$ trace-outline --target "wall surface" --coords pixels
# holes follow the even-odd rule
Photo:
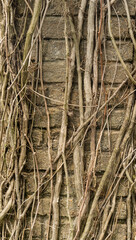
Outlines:
[[[42,31],[42,43],[43,77],[44,89],[50,116],[50,121],[52,148],[52,160],[56,158],[58,148],[60,131],[63,109],[66,73],[66,64],[64,26],[63,6],[60,0],[52,0],[43,24]],[[48,122],[42,90],[41,84],[38,82],[37,93],[35,111],[32,136],[34,153],[28,147],[27,152],[26,164],[22,174],[25,180],[26,186],[26,197],[30,196],[36,191],[35,176],[36,172],[33,154],[36,154],[37,163],[39,171],[39,178],[43,176],[50,165],[48,154],[48,139],[47,126]],[[91,190],[92,197],[94,196],[100,181],[105,171],[117,140],[118,135],[124,119],[128,98],[126,97],[130,89],[129,84],[125,84],[114,98],[109,103],[107,107],[108,110],[105,117],[107,122],[103,130],[102,139],[99,146],[95,172],[95,181]],[[128,28],[126,12],[124,8],[123,1],[118,0],[112,5],[111,24],[113,34],[122,57],[131,73],[135,65],[135,51],[130,36]],[[104,28],[106,33],[103,39],[103,48],[104,80],[105,91],[107,95],[112,95],[126,78],[126,74],[114,50],[109,34],[107,20],[105,20],[106,24]],[[119,183],[117,194],[113,226],[113,234],[111,239],[116,240],[127,240],[127,199],[130,186],[125,173]],[[33,235],[32,239],[39,240],[45,240],[47,232],[50,210],[51,185],[50,187],[50,180],[47,185],[43,190],[39,198],[39,208],[34,210],[37,216],[33,231]],[[67,186],[66,179],[63,167],[62,168],[63,177],[60,198],[60,217],[59,240],[68,240],[69,228],[69,221],[67,211]],[[75,72],[70,100],[68,122],[68,138],[71,136],[72,132],[78,128],[79,124],[79,108],[77,74]],[[67,163],[69,176],[70,195],[69,200],[69,208],[72,221],[76,218],[79,208],[75,190],[74,177],[73,153],[71,153],[67,159]],[[84,168],[87,173],[91,152],[90,146],[91,132],[89,129],[85,138],[84,149]],[[86,48],[87,24],[85,20],[80,49],[82,57],[81,61],[82,65],[82,75],[84,72],[84,67]],[[129,0],[128,3],[133,28],[135,32],[135,26],[136,0]],[[71,4],[72,13],[75,18],[75,25],[79,8],[79,0],[74,0]],[[96,146],[99,140],[102,124],[102,118],[98,115],[96,130]],[[26,228],[24,229],[25,239],[28,239],[31,220],[31,215],[29,211],[26,220]],[[134,209],[132,216],[133,234],[132,239],[135,240],[136,224],[136,217]],[[36,59],[36,46],[34,46],[31,57],[33,64]],[[98,95],[101,95],[100,72],[100,58],[99,61],[99,72]],[[100,212],[101,205],[106,193],[102,192],[98,208]],[[30,68],[29,77],[29,83],[31,87],[33,79],[33,73]],[[17,9],[23,9],[20,2]],[[105,103],[104,94],[102,94],[102,102]],[[69,41],[72,34],[69,28]],[[56,166],[54,163],[53,171],[55,174]],[[84,176],[84,185],[86,181],[86,176]],[[113,224],[111,219],[110,225]],[[54,177],[54,185],[55,183],[55,175]]]
[[[64,27],[64,19],[62,15],[63,10],[62,10],[60,1],[58,0],[52,2],[45,19],[42,32],[43,42],[43,77],[46,96],[51,99],[47,99],[51,121],[51,130],[53,149],[52,157],[55,157],[57,149],[58,143],[61,120],[63,110],[61,104],[64,98],[65,66],[65,50]],[[108,123],[104,130],[96,166],[96,189],[101,177],[106,168],[117,138],[121,126],[124,118],[126,106],[126,101],[121,102],[123,89],[118,94],[114,100],[110,104],[110,108],[115,102],[118,104],[108,119]],[[117,2],[112,9],[112,19],[111,24],[114,37],[115,38],[121,54],[129,70],[131,71],[135,62],[133,45],[130,38],[127,23],[126,13],[121,0]],[[47,120],[43,98],[39,96],[37,99],[37,104],[34,122],[33,138],[35,151],[36,151],[39,170],[41,175],[42,175],[49,165],[47,143]],[[107,35],[105,36],[106,54],[106,65],[104,79],[105,86],[107,93],[115,91],[119,85],[126,77],[126,75],[122,66],[118,60],[107,30]],[[127,240],[126,234],[127,228],[126,223],[127,219],[126,204],[126,199],[128,195],[128,182],[125,175],[124,175],[120,182],[117,199],[116,208],[116,214],[117,220],[114,233],[112,239],[117,240]],[[48,220],[50,197],[50,189],[48,188],[40,198],[40,203],[38,211],[38,217],[34,229],[34,239],[45,239],[46,231],[46,224]],[[59,239],[68,239],[69,223],[66,209],[67,199],[65,176],[63,176],[63,181],[60,199],[60,220]],[[78,210],[77,201],[75,196],[74,181],[74,169],[71,156],[67,161],[69,174],[70,188],[70,213],[72,218],[75,218]],[[34,192],[33,163],[32,153],[28,153],[27,163],[26,167],[29,174],[29,178],[26,178],[27,186],[27,193],[28,195]],[[70,128],[77,128],[79,124],[77,106],[70,106],[71,115],[69,117],[69,124]],[[75,76],[73,86],[73,93],[71,97],[71,104],[78,104],[78,90],[76,77]],[[135,13],[136,1],[133,0],[128,1],[133,28],[135,25]],[[90,155],[90,146],[89,148],[90,133],[88,132],[85,145],[85,157],[84,162],[86,166]],[[86,49],[86,26],[84,26],[84,31],[81,46],[81,51],[83,51],[83,56]],[[97,123],[97,141],[98,141],[101,123],[100,125],[99,120]],[[73,8],[74,14],[76,14],[78,7]],[[136,230],[135,225],[135,220],[133,220],[134,230]],[[128,91],[128,87],[124,86],[126,92]],[[33,58],[35,58],[35,51],[33,51]],[[40,93],[40,86],[38,90]]]

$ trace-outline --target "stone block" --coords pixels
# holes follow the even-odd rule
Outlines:
[[[121,200],[117,202],[116,209],[116,216],[118,216],[118,219],[123,220],[125,220],[127,216],[126,202],[125,202]]]
[[[124,61],[132,61],[133,59],[133,45],[130,41],[126,42],[119,42],[117,41],[116,43],[120,53]],[[106,43],[107,47],[106,49],[107,59],[109,61],[117,61],[117,55],[114,48],[112,43],[111,41],[107,41],[107,45]]]
[[[38,210],[38,214],[43,215],[49,215],[50,205],[50,200],[52,200],[48,197],[44,198],[41,198],[40,201]]]
[[[47,12],[47,15],[63,15],[64,13],[64,5],[62,1],[58,0],[52,0],[50,4],[49,8]],[[70,11],[72,11],[72,14],[77,14],[80,6],[80,1],[78,0],[72,0],[74,1],[69,0],[67,1],[70,8]]]
[[[43,61],[48,61],[63,60],[65,59],[65,41],[63,40],[45,40],[43,43]]]
[[[45,84],[44,88],[44,92],[46,99],[48,107],[49,106],[58,106],[62,107],[64,102],[64,100],[65,88],[63,83],[53,83],[51,84]],[[36,104],[39,106],[43,106],[43,107],[45,106],[44,99],[45,101],[44,97],[38,96],[37,95],[37,100]],[[38,91],[41,95],[42,94],[42,90],[40,86],[38,89]]]
[[[38,147],[41,146],[41,145],[43,141],[43,133],[42,129],[38,129],[34,128],[32,134],[32,138],[34,146],[34,147]],[[47,145],[47,140],[46,143]]]
[[[103,135],[101,139],[100,148],[102,152],[107,152],[113,150],[119,133],[119,131],[114,131],[114,130],[110,132],[110,135],[109,133],[106,129],[103,133]],[[96,143],[97,145],[100,136],[100,132],[98,131],[97,130],[96,137]]]
[[[120,83],[124,80],[126,79],[126,74],[124,70],[124,69],[121,64],[111,63],[107,63],[106,66],[104,77],[104,82],[105,84],[116,83],[116,84]],[[126,63],[126,65],[129,71],[131,72],[132,70],[132,65],[128,63]],[[100,69],[99,71],[99,82],[100,80]]]
[[[130,36],[128,26],[127,18],[123,17],[112,17],[111,20],[111,27],[112,33],[115,39],[116,38],[121,38],[123,39],[130,38]],[[135,26],[135,24],[134,20],[131,20],[132,27],[133,26]],[[108,23],[107,26],[107,36],[110,37],[108,29]]]
[[[112,239],[117,240],[121,239],[122,240],[126,240],[127,238],[127,228],[126,224],[117,224],[114,233],[113,231]]]
[[[64,18],[63,16],[61,17],[46,17],[44,21],[44,27],[42,29],[42,36],[44,39],[47,38],[64,39]]]
[[[127,15],[125,9],[123,1],[118,0],[120,1],[115,1],[115,3],[113,5],[114,8],[112,8],[112,12],[111,12],[113,16],[116,16],[117,14],[121,16],[123,16],[121,15],[125,16]],[[130,15],[133,16],[135,16],[136,2],[135,0],[129,0],[128,2],[127,0]],[[115,11],[114,9],[115,7]]]
[[[70,216],[72,217],[76,217],[78,212],[78,208],[77,204],[76,199],[72,198],[69,198],[69,206]],[[68,217],[67,208],[67,198],[64,198],[64,197],[60,199],[60,215],[63,217]]]
[[[43,129],[45,130],[34,128],[32,136],[32,138],[35,149],[47,149],[48,145],[48,135],[47,130]],[[60,129],[51,129],[50,131],[51,135],[52,149],[52,150],[56,150],[58,149],[58,145],[59,139]]]
[[[47,147],[44,149],[38,149],[35,151],[36,153],[38,168],[40,170],[46,170],[49,166],[50,168],[50,164],[48,156],[48,151]],[[34,168],[34,163],[33,156],[32,152],[29,152],[27,156],[26,165],[26,169],[29,170],[33,170]],[[52,154],[52,158],[55,159],[57,152],[57,150],[55,153],[55,150]],[[55,166],[54,167],[55,169]]]
[[[115,144],[118,137],[119,131],[111,131],[110,135],[109,136],[109,132],[105,130],[102,137],[100,145],[101,151],[109,151],[114,149]],[[99,133],[98,132],[97,137],[99,137]],[[98,143],[98,140],[97,141]]]
[[[34,118],[34,127],[41,128],[47,128],[47,117],[45,112],[45,108],[39,106],[36,110],[36,112]],[[61,126],[62,112],[59,107],[58,109],[57,107],[55,108],[49,108],[48,111],[49,109],[50,119],[50,127],[53,128],[55,127],[58,128]]]
[[[27,197],[28,197],[32,194],[33,194],[37,187],[35,184],[35,174],[36,176],[36,180],[37,178],[37,174],[33,172],[25,173],[22,174],[25,180],[26,184],[26,189]],[[50,196],[50,184],[46,187],[47,188],[43,190],[45,191],[41,193],[43,194],[40,194],[40,196],[41,198],[45,196],[46,194],[46,196]],[[39,176],[41,180],[42,178],[45,173],[45,171],[39,171]],[[43,180],[46,182],[46,180],[50,178],[50,175],[47,175],[46,179]]]
[[[64,16],[50,16],[49,18],[49,16],[45,18],[44,24],[44,28],[42,30],[42,37],[45,39],[63,39],[65,38],[64,33],[64,27],[65,23],[64,20]],[[85,40],[87,36],[87,18],[84,18],[83,28],[82,35],[82,36]],[[67,27],[67,33],[69,38],[71,37],[72,39],[72,33],[69,21]],[[77,30],[77,26],[78,20],[77,14],[76,16],[73,16],[74,20],[75,28],[75,30]]]
[[[50,165],[49,159],[48,156],[48,142],[47,137],[48,139],[47,132],[48,131],[44,130],[36,129],[36,131],[42,131],[42,140],[39,145],[39,138],[36,143],[35,141],[34,143],[34,147],[36,155],[35,154],[37,161],[39,170],[46,170]],[[52,151],[52,160],[54,160],[55,159],[57,154],[58,148],[59,139],[60,129],[51,129],[51,133]],[[33,154],[32,152],[28,152],[27,157],[26,164],[26,168],[29,170],[33,170],[34,168],[34,159]],[[54,169],[56,169],[56,165],[53,165]],[[38,139],[38,136],[37,137]]]
[[[136,238],[136,218],[135,214],[133,214],[132,223],[132,240],[135,240]]]
[[[102,152],[98,154],[98,156],[96,166],[96,172],[98,172],[105,171],[107,167],[109,160],[111,156],[110,152]]]
[[[121,127],[123,123],[125,115],[125,112],[123,108],[123,110],[119,109],[115,109],[111,114],[109,117],[108,121],[109,127],[110,129],[114,129],[119,130]]]
[[[63,60],[57,60],[59,61],[51,62],[44,62],[43,65],[43,79],[44,83],[54,83],[65,82],[66,76],[66,68],[65,61]],[[65,50],[63,47],[63,51],[65,52]],[[53,54],[53,52],[50,53]]]
[[[105,121],[107,121],[107,124],[105,128],[107,129],[108,128],[111,130],[119,130],[122,125],[124,119],[125,113],[126,112],[122,109],[115,109],[115,110],[111,112],[111,113],[108,117],[107,119],[105,116]],[[101,125],[101,122],[99,121],[98,120],[97,125],[100,129]],[[107,114],[108,116],[108,111]]]
[[[121,197],[127,197],[128,195],[128,186],[129,188],[128,183],[128,179],[125,177],[124,177],[120,180],[119,187],[117,195]]]
[[[34,172],[32,172],[30,173],[26,175],[25,174],[26,184],[26,193],[30,195],[31,194],[36,190],[35,181],[34,176]]]
[[[67,218],[63,218],[61,221],[61,226],[59,234],[59,237],[60,235],[59,239],[68,240],[69,238],[70,228],[69,223]]]
[[[39,171],[40,170],[46,170],[50,165],[50,163],[48,157],[48,150],[47,148],[45,149],[39,149],[35,151],[36,153],[36,157]],[[29,170],[33,170],[34,168],[34,161],[32,152],[29,152],[27,156],[26,165],[26,169]]]
[[[69,186],[70,190],[69,188],[70,192],[70,197],[73,196],[75,196],[75,186],[74,181],[75,183],[74,176],[69,176]],[[66,179],[64,176],[63,180],[63,184],[61,190],[61,196],[66,196],[67,194],[67,190]]]
[[[42,223],[40,218],[38,218],[37,220],[36,218],[35,224],[33,230],[33,236],[36,237],[41,237],[42,231],[41,226],[42,228]],[[27,218],[27,225],[26,232],[26,236],[28,236],[30,230],[31,224],[31,219],[29,218]]]

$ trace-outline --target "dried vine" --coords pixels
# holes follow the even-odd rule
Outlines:
[[[127,214],[127,239],[132,239],[132,219],[134,211],[131,207],[135,193],[135,180],[134,176],[135,148],[133,134],[136,116],[135,89],[136,82],[135,78],[136,68],[130,71],[120,52],[111,26],[112,18],[111,8],[117,2],[107,0],[104,5],[104,1],[90,0],[81,0],[75,15],[70,8],[74,6],[74,2],[63,0],[61,17],[64,21],[65,63],[66,75],[65,73],[64,101],[46,96],[46,81],[43,77],[43,48],[42,27],[52,1],[48,0],[22,1],[24,10],[18,17],[18,6],[19,0],[0,0],[0,84],[1,90],[0,113],[1,117],[0,132],[0,233],[1,239],[33,239],[34,228],[37,221],[41,195],[46,195],[46,190],[50,184],[50,198],[47,230],[44,234],[44,238],[55,240],[60,239],[61,226],[60,221],[60,201],[64,174],[66,181],[66,209],[68,221],[68,234],[67,239],[74,240],[79,240],[95,239],[100,240],[107,239],[113,236],[117,225],[119,213],[115,215],[120,181],[126,175],[129,186],[128,196],[126,200]],[[50,165],[43,171],[39,172],[37,153],[33,140],[33,135],[37,96],[44,101],[44,109],[47,119],[46,127],[47,137],[47,158]],[[111,146],[109,120],[116,107],[121,106],[122,102],[125,107],[125,115],[116,140],[104,172],[101,173],[99,185],[96,171],[97,161],[101,152],[101,146],[106,128],[107,129],[109,145]],[[111,42],[118,59],[115,66],[119,61],[127,76],[121,84],[104,84],[107,67],[106,44],[106,38]],[[53,157],[52,131],[49,101],[55,103],[57,107],[62,107],[62,117],[58,145],[54,152],[57,157]],[[25,175],[29,174],[25,168],[29,157],[28,152],[32,152],[33,166],[34,192],[28,196],[25,190]],[[77,214],[72,218],[70,207],[70,188],[69,159],[72,159],[75,193],[74,197],[77,205]],[[136,48],[133,28],[127,0],[124,0],[124,7],[131,41],[135,52]],[[75,107],[78,112],[76,127],[70,128],[72,112]],[[73,104],[72,99],[73,89],[76,85],[79,104]],[[112,103],[116,98],[120,91],[123,91],[120,101]],[[85,42],[85,55],[83,58],[82,46]],[[86,148],[86,143],[89,138],[89,152]],[[20,20],[19,27],[16,21],[17,16]],[[113,78],[116,79],[117,67]],[[84,28],[87,24],[87,30],[84,34]],[[37,51],[33,60],[33,51]],[[113,86],[116,90],[111,94]],[[86,151],[89,155],[86,161]],[[108,35],[106,31],[106,24],[108,28]],[[120,43],[121,47],[121,36],[119,36]],[[119,22],[121,17],[117,16]],[[110,89],[107,95],[107,88]],[[41,86],[41,92],[38,91]]]

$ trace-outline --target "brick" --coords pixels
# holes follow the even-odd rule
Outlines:
[[[43,215],[49,215],[50,205],[50,200],[52,200],[48,197],[40,199],[40,202],[38,210],[38,214]]]
[[[126,112],[122,109],[116,109],[109,115],[108,120],[105,116],[105,121],[107,120],[108,127],[107,124],[105,128],[109,128],[111,130],[119,130],[122,125],[124,119],[125,113]],[[101,122],[99,121],[98,120],[97,125],[100,129],[101,125]],[[108,116],[108,111],[107,114]]]
[[[116,38],[124,38],[122,39],[130,38],[129,30],[128,29],[128,25],[127,18],[123,17],[118,17],[120,18],[114,17],[112,17],[111,22],[111,27],[112,33],[115,39]],[[134,20],[131,20],[132,27],[133,26],[135,26],[135,24]],[[107,26],[107,36],[110,37],[108,29],[108,23]]]
[[[69,209],[71,217],[76,217],[77,213],[78,212],[76,199],[72,197],[70,197],[69,200]],[[64,197],[60,199],[60,215],[63,217],[68,217],[67,208],[67,198],[64,198]]]
[[[28,172],[30,173],[24,173],[22,174],[26,182],[26,192],[28,197],[32,194],[33,194],[36,189],[37,186],[35,186],[35,174],[37,179],[37,174],[33,172]],[[50,194],[50,183],[46,188],[45,190],[44,188],[44,193],[40,194],[40,197],[44,197],[44,195],[49,196]],[[44,171],[39,171],[39,178],[41,179],[43,176],[45,172],[46,171],[42,172]],[[49,177],[51,176],[47,175],[46,179],[51,178]]]
[[[75,183],[74,176],[69,176],[69,186],[70,190],[69,188],[70,192],[70,196],[75,196],[75,186],[74,181]],[[61,190],[61,196],[66,196],[67,194],[67,190],[66,179],[64,176],[63,180],[63,184]]]
[[[113,7],[116,9],[114,10],[112,7],[112,15],[117,15],[117,14],[121,16],[123,15],[126,16],[126,12],[125,10],[123,1],[115,1],[115,4],[114,2]],[[127,0],[129,11],[131,16],[135,16],[136,2],[136,0],[129,0],[128,2]],[[116,12],[114,11],[116,10]]]
[[[52,0],[48,10],[47,13],[47,15],[63,15],[64,13],[64,3],[63,5],[62,1],[58,0]],[[70,8],[70,11],[72,11],[72,14],[77,14],[78,10],[79,10],[80,2],[79,0],[72,0],[74,1],[69,0],[67,1]]]
[[[49,106],[61,106],[61,107],[63,106],[64,98],[65,88],[63,83],[53,83],[49,84],[46,84],[44,87],[44,92],[46,97],[50,98],[51,99],[46,99],[48,107]],[[39,106],[43,106],[43,107],[45,106],[44,99],[43,97],[37,96],[37,100],[36,104]],[[39,86],[38,91],[41,95],[42,93],[41,86],[40,88]]]
[[[38,169],[41,170],[46,170],[49,166],[50,168],[50,164],[48,156],[48,151],[47,147],[44,149],[38,149],[34,152],[36,152],[37,159]],[[33,156],[32,152],[29,152],[27,158],[26,165],[26,169],[29,170],[33,170],[34,168],[33,160]],[[53,151],[52,154],[52,159],[55,159],[57,152]],[[53,166],[54,168],[56,167],[54,166]]]
[[[126,224],[117,224],[114,232],[113,233],[112,239],[117,240],[121,239],[122,240],[126,240],[127,238],[126,234],[127,236],[127,228]]]
[[[32,134],[32,138],[34,146],[34,147],[38,146],[37,147],[41,146],[41,144],[43,140],[43,134],[41,129],[35,129],[34,127]]]
[[[64,60],[65,58],[65,41],[63,40],[45,40],[43,43],[43,61],[49,61],[60,60]]]
[[[114,130],[110,132],[110,136],[109,133],[107,130],[104,130],[100,145],[100,148],[102,152],[108,152],[112,150],[113,150],[114,147],[119,133],[119,131],[116,131]],[[90,151],[90,132],[89,130],[88,136],[85,142],[85,149],[86,151]],[[97,130],[96,137],[96,143],[97,145],[98,141],[100,135],[100,132],[98,131]]]
[[[132,223],[132,240],[135,240],[136,238],[136,218],[135,214],[133,214]]]
[[[60,239],[66,240],[70,239],[69,232],[70,234],[70,228],[68,218],[64,217],[60,219],[61,229],[60,227],[59,235],[59,239],[62,240]]]
[[[36,219],[35,224],[33,230],[33,236],[36,237],[41,237],[41,233],[42,233],[41,229],[42,223],[40,219],[38,219],[40,218]],[[26,234],[28,237],[31,222],[31,219],[29,218],[27,218],[27,223]]]
[[[38,216],[36,219],[35,224],[33,230],[33,234],[32,239],[38,240],[40,239],[44,239],[45,237],[45,233],[46,235],[48,224],[48,220],[47,218],[42,216]],[[28,218],[26,220],[26,228],[25,233],[26,231],[25,235],[25,239],[29,239],[29,232],[31,220],[32,219]]]
[[[65,62],[64,60],[58,61],[60,60],[53,62],[44,62],[43,65],[43,79],[44,83],[54,83],[65,82],[66,76],[66,67]],[[66,50],[64,49],[63,49],[64,51]],[[57,92],[57,89],[56,90]]]
[[[118,48],[119,48],[120,53],[124,61],[132,61],[133,57],[133,45],[132,43],[128,41],[129,42],[120,42],[119,44],[118,40],[116,43]],[[117,55],[114,49],[113,45],[111,41],[107,41],[107,46],[106,50],[107,58],[108,61],[117,61]]]
[[[111,155],[111,153],[109,152],[99,152],[98,155],[96,163],[96,172],[104,172],[106,169],[108,165]],[[85,159],[86,169],[88,169],[89,164],[91,156],[91,152],[87,151],[85,154]]]
[[[36,109],[36,111],[34,119],[34,127],[41,128],[47,128],[47,117],[45,112],[45,108],[43,107],[38,107],[38,109]],[[49,108],[48,111],[49,109],[50,119],[50,127],[52,128],[54,127],[59,128],[61,125],[62,113],[60,109],[58,108]]]
[[[48,137],[47,130],[35,129],[34,130],[34,134],[32,134],[32,139],[36,150],[37,149],[46,149],[48,146]],[[58,148],[59,139],[60,129],[51,129],[51,136],[52,148],[53,150],[57,150]],[[39,130],[39,134],[38,132]],[[40,134],[40,138],[39,136]]]
[[[120,83],[124,80],[126,79],[126,74],[124,70],[124,69],[121,64],[112,63],[111,61],[111,63],[107,63],[106,66],[104,77],[104,82],[105,84],[110,83]],[[128,63],[126,63],[126,65],[129,71],[131,72],[132,70],[132,65]],[[100,70],[99,72],[99,82],[100,80]]]
[[[130,90],[129,89],[127,84],[125,85],[123,85],[125,86],[121,88],[116,95],[108,104],[108,109],[112,108],[110,107],[115,107],[116,105],[116,109],[121,109],[119,110],[123,109],[122,110],[126,108],[128,100],[128,97],[127,97],[129,93]],[[117,90],[118,86],[114,86],[116,85],[110,87],[109,85],[105,85],[106,92],[108,96],[112,96],[116,90]],[[105,102],[105,98],[104,94],[102,95],[101,104],[103,105]]]
[[[119,187],[117,195],[121,197],[127,197],[128,195],[128,179],[125,177],[124,177],[120,180]]]
[[[35,141],[34,143],[34,147],[36,154],[38,166],[39,170],[46,170],[50,165],[49,159],[48,156],[48,142],[47,138],[48,138],[46,130],[40,130],[39,128],[39,131],[42,131],[42,140],[39,146],[39,138],[36,143]],[[51,129],[51,133],[52,149],[52,159],[53,161],[56,157],[56,156],[58,149],[59,139],[60,129]],[[32,170],[34,169],[33,158],[33,154],[32,152],[28,152],[26,164],[26,168],[30,170]],[[54,166],[53,164],[54,169],[56,168],[55,164]],[[35,130],[38,131],[38,129]],[[37,137],[38,139],[38,136]]]
[[[64,21],[64,17],[62,15],[61,17],[57,16],[53,17],[54,16],[49,16],[45,18],[44,27],[42,30],[42,37],[45,39],[63,39],[65,38],[64,33],[64,25],[65,25]],[[87,37],[87,18],[84,18],[84,22],[83,27],[82,37],[85,38]],[[69,38],[73,36],[72,35],[70,24],[68,20],[67,31],[67,33],[69,37]],[[77,16],[73,16],[74,20],[75,27],[75,31],[77,29],[77,25],[78,21]]]
[[[110,136],[109,135],[108,131],[105,130],[102,137],[101,141],[100,146],[101,151],[108,151],[113,150],[119,133],[119,131],[111,131]],[[97,140],[98,142],[99,133],[97,133]]]
[[[42,30],[42,37],[45,38],[63,38],[64,40],[64,18],[63,16],[61,17],[46,17],[44,21],[44,26]]]
[[[109,160],[111,156],[110,152],[102,152],[98,154],[98,157],[96,165],[96,171],[98,172],[105,171],[107,167]]]
[[[121,200],[117,202],[116,209],[116,216],[118,216],[118,219],[123,220],[125,220],[127,216],[126,204],[127,203]]]
[[[33,193],[36,189],[34,176],[34,172],[30,173],[29,172],[29,176],[28,173],[25,177],[26,181],[26,193],[30,194],[29,195]]]

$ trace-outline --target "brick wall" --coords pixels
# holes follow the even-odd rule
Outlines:
[[[65,51],[64,28],[63,9],[61,5],[60,0],[52,1],[52,3],[45,19],[42,32],[43,44],[43,73],[44,87],[46,96],[50,98],[47,102],[48,104],[51,122],[51,133],[53,148],[52,156],[55,158],[57,151],[60,127],[61,126],[62,108],[58,101],[63,102],[64,96],[65,68]],[[96,188],[106,168],[117,138],[121,126],[123,121],[127,102],[123,101],[113,111],[108,120],[108,127],[105,128],[102,139],[96,167]],[[33,139],[35,152],[36,152],[40,176],[42,176],[50,164],[48,160],[47,135],[47,120],[43,98],[37,96],[36,111],[34,119]],[[121,0],[117,2],[112,9],[112,20],[111,24],[114,36],[118,45],[121,54],[129,69],[132,70],[134,62],[134,51],[132,42],[131,42],[128,30],[126,14]],[[104,79],[105,87],[107,92],[114,92],[122,81],[127,77],[122,67],[117,58],[107,30],[107,34],[105,38],[106,52],[107,60]],[[128,183],[125,174],[120,183],[117,200],[116,208],[116,212],[118,216],[116,228],[112,239],[117,240],[126,240],[126,223],[127,219],[126,204],[126,198],[128,194]],[[33,235],[33,240],[46,239],[46,235],[49,211],[50,193],[50,188],[48,187],[40,197],[40,203],[38,211],[38,216],[35,225]],[[67,239],[69,227],[69,225],[66,208],[66,180],[64,175],[60,199],[60,220],[59,239]],[[75,218],[78,210],[75,194],[74,183],[74,169],[71,155],[67,161],[69,174],[70,188],[70,211],[72,218]],[[33,158],[32,153],[28,151],[26,167],[26,191],[28,196],[34,192],[35,188],[33,173]],[[72,117],[69,116],[69,135],[70,133],[70,129],[79,127],[79,118],[78,108],[71,106]],[[70,104],[78,104],[78,93],[77,80],[75,76]],[[88,132],[85,143],[85,158],[84,160],[86,168],[90,155],[90,148],[89,144],[90,140],[90,132]],[[118,94],[114,100],[110,102],[109,108],[121,101],[120,100],[128,91],[128,86],[126,85]],[[133,26],[135,27],[135,14],[136,0],[129,0],[128,2]],[[81,51],[83,51],[83,59],[86,47],[86,26],[85,24],[81,47]],[[74,1],[75,7],[71,9],[76,16],[78,9],[78,1]],[[97,142],[98,140],[101,123],[98,120],[97,127]],[[29,229],[30,218],[28,216],[28,227],[26,230],[26,240]],[[33,59],[35,59],[35,48],[32,54]],[[38,92],[41,93],[41,88],[39,84]]]

